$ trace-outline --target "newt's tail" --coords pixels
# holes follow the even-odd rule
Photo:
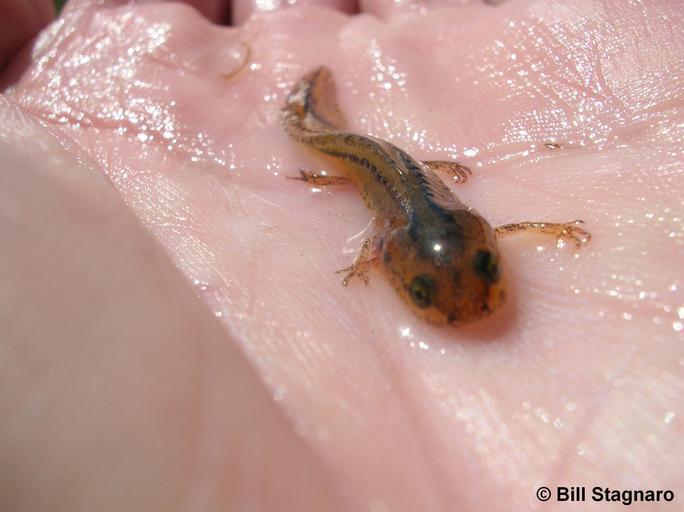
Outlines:
[[[281,112],[281,122],[284,128],[293,139],[303,142],[326,132],[346,129],[346,121],[337,103],[334,81],[330,70],[326,66],[322,66],[305,75],[292,89]]]

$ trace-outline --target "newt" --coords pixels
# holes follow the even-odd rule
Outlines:
[[[348,184],[354,185],[375,218],[373,234],[363,241],[361,249],[350,266],[340,271],[346,273],[342,283],[345,287],[356,276],[367,283],[369,266],[378,262],[399,294],[418,316],[434,324],[460,325],[488,316],[505,303],[507,294],[505,274],[497,241],[499,235],[522,231],[543,233],[574,241],[577,247],[590,240],[590,234],[577,226],[582,220],[565,223],[525,222],[493,227],[472,208],[463,204],[435,172],[445,172],[461,183],[471,174],[467,167],[452,161],[418,161],[397,146],[377,138],[348,131],[345,119],[337,103],[335,85],[331,71],[323,66],[308,73],[294,85],[281,111],[281,125],[292,139],[346,163],[347,176],[331,176],[303,171],[296,178],[318,187]]]

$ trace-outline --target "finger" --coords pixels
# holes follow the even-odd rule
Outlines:
[[[186,0],[182,2],[195,8],[205,17],[215,23],[223,23],[229,18],[230,10],[230,4],[229,0]],[[154,0],[150,1],[144,0],[133,0],[133,2],[126,0],[69,0],[63,9],[68,12],[74,10],[80,10],[86,8],[101,8],[109,6],[125,5],[129,5],[133,3],[148,4],[155,2],[165,2],[168,0]]]
[[[277,11],[292,5],[303,6],[313,6],[324,7],[350,14],[358,12],[358,4],[356,0],[297,0],[293,1],[289,0],[234,0],[233,7],[232,20],[233,24],[238,25],[242,23],[254,13]]]
[[[224,23],[228,21],[230,16],[230,2],[227,0],[188,0],[184,2],[194,7],[208,19],[215,23]]]
[[[9,0],[0,2],[0,70],[3,70],[15,54],[55,16],[54,6],[51,0]]]
[[[298,437],[209,309],[205,306],[88,157],[63,150],[74,143],[57,139],[0,98],[0,281],[0,451],[3,460],[0,481],[3,510],[228,510],[236,503],[259,504],[251,510],[338,510],[317,458]]]
[[[432,7],[438,6],[453,7],[458,7],[459,5],[476,4],[481,4],[482,0],[361,0],[361,12],[372,14],[382,19],[400,13],[420,12]]]

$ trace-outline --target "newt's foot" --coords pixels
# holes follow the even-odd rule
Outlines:
[[[336,273],[346,273],[346,274],[341,283],[345,288],[349,283],[353,277],[358,277],[363,281],[365,285],[368,285],[369,279],[367,265],[350,265],[352,266],[336,271]]]
[[[457,183],[465,183],[472,174],[472,172],[468,167],[453,161],[446,161],[437,160],[433,161],[424,161],[423,164],[429,167],[432,171],[444,173],[454,178]]]
[[[339,270],[335,273],[347,273],[342,281],[342,285],[346,287],[354,276],[359,277],[367,286],[369,282],[368,271],[369,266],[376,258],[376,256],[372,254],[374,238],[367,238],[364,241],[352,265],[344,269]]]
[[[565,239],[573,240],[575,244],[576,248],[580,248],[584,243],[588,243],[591,239],[591,234],[587,231],[577,226],[579,224],[584,224],[583,220],[580,219],[567,223],[560,224],[561,230],[557,238],[559,243]]]

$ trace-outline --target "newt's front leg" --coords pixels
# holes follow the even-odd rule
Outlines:
[[[359,277],[367,285],[369,281],[368,274],[368,270],[373,261],[377,258],[377,248],[374,238],[366,238],[364,241],[351,266],[338,271],[335,273],[346,273],[346,274],[342,281],[342,285],[346,287],[354,276]]]
[[[582,224],[583,220],[577,220],[567,223],[528,222],[510,224],[506,224],[498,227],[494,230],[499,235],[508,234],[523,231],[546,234],[555,236],[559,240],[569,239],[574,241],[577,248],[581,247],[582,244],[589,242],[591,238],[591,234],[583,229],[579,228],[576,224]]]

